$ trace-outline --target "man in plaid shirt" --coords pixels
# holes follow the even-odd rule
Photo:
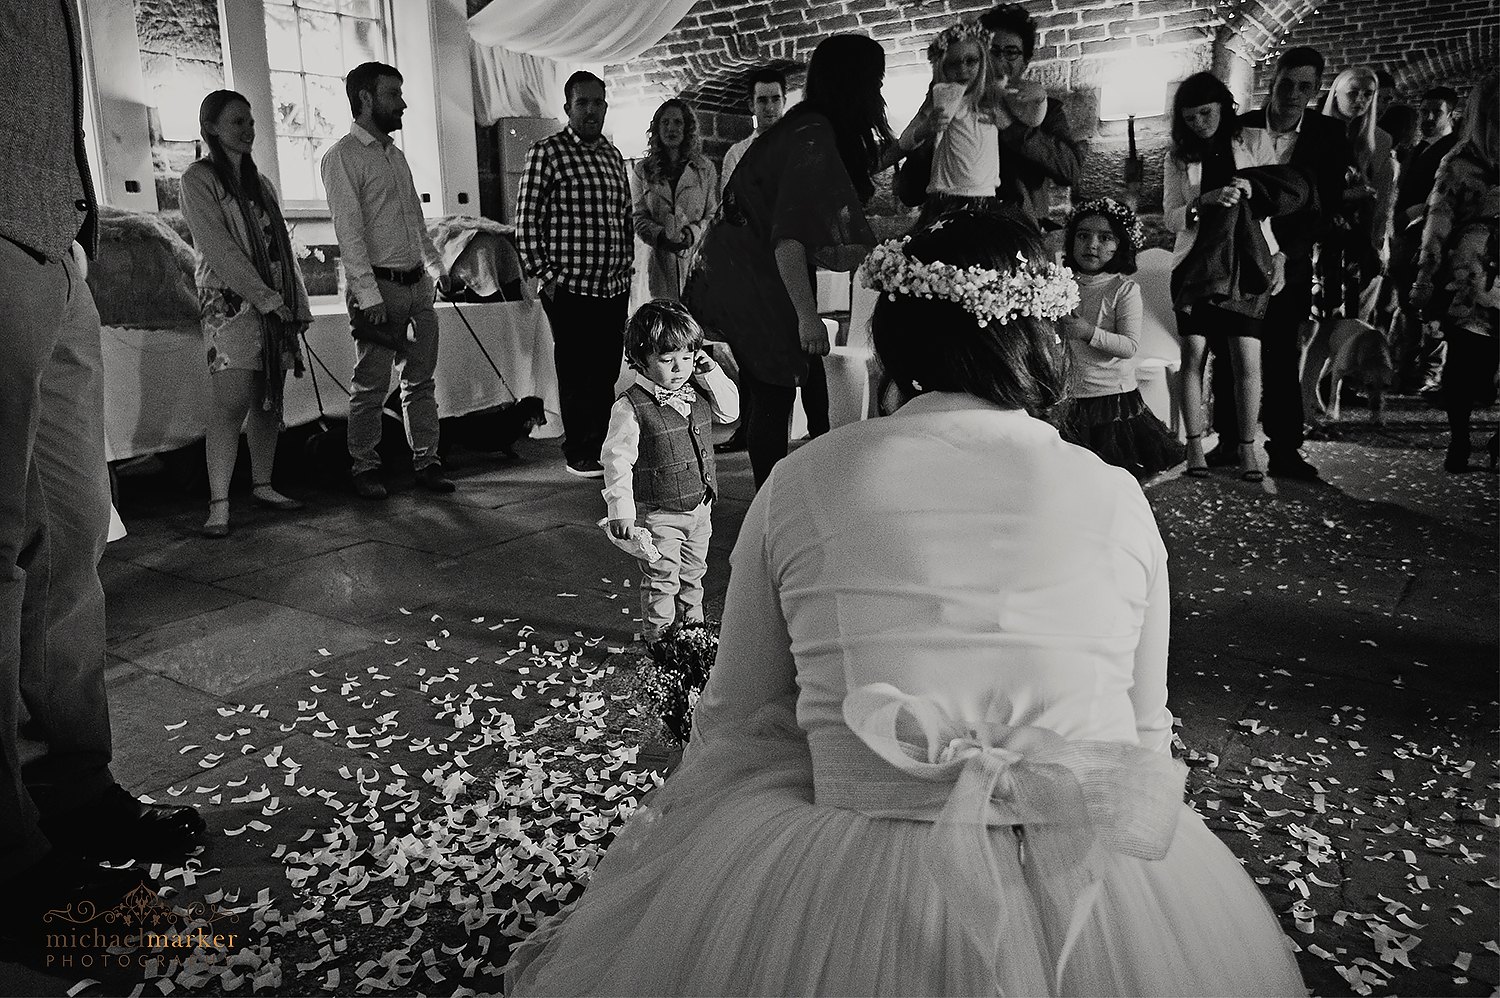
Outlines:
[[[600,455],[623,356],[623,338],[633,257],[630,181],[621,152],[601,133],[607,106],[603,81],[589,72],[577,72],[566,82],[564,107],[569,123],[562,131],[531,146],[519,193],[519,248],[525,272],[541,281],[543,305],[553,331],[567,471],[583,478],[603,477]]]

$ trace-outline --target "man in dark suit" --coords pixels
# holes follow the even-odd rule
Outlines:
[[[1446,354],[1446,340],[1423,338],[1421,323],[1406,313],[1411,285],[1414,280],[1426,214],[1426,203],[1442,160],[1458,141],[1453,115],[1459,102],[1457,92],[1445,85],[1425,91],[1420,103],[1421,141],[1415,146],[1402,170],[1394,211],[1395,237],[1391,258],[1391,274],[1398,305],[1392,336],[1402,387],[1428,395],[1439,390],[1441,373]]]
[[[1316,113],[1307,113],[1307,105],[1318,95],[1325,60],[1312,48],[1294,47],[1279,58],[1265,107],[1240,115],[1242,150],[1235,157],[1238,167],[1288,165],[1306,168],[1315,180],[1314,196],[1305,210],[1273,219],[1272,228],[1285,258],[1285,285],[1270,301],[1263,321],[1261,422],[1267,434],[1268,472],[1273,476],[1307,480],[1317,479],[1318,470],[1301,456],[1304,417],[1300,381],[1300,330],[1311,311],[1313,270],[1312,252],[1344,198],[1354,158],[1341,124]],[[1253,437],[1254,427],[1238,427],[1229,380],[1219,381],[1227,365],[1215,366],[1215,425],[1220,434],[1219,457],[1234,461],[1236,443]]]

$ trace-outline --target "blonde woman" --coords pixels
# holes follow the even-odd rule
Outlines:
[[[1325,284],[1324,317],[1340,312],[1347,316],[1365,318],[1373,311],[1374,296],[1368,295],[1368,309],[1360,299],[1388,262],[1398,168],[1391,137],[1378,127],[1378,81],[1374,68],[1362,66],[1343,70],[1335,80],[1322,108],[1323,115],[1343,123],[1356,166],[1350,173],[1343,207],[1336,217],[1332,237],[1323,243],[1321,268]]]
[[[694,246],[704,233],[718,204],[718,175],[713,163],[701,154],[696,117],[690,105],[678,98],[669,99],[658,108],[651,124],[648,153],[635,166],[633,174],[635,232],[650,251],[647,277],[651,298],[679,299]]]
[[[302,363],[297,334],[311,322],[306,290],[292,251],[289,234],[271,181],[259,174],[251,155],[256,129],[248,99],[233,91],[221,90],[207,95],[200,108],[200,126],[207,153],[183,172],[181,198],[184,217],[192,233],[199,260],[196,273],[212,388],[205,444],[210,493],[210,511],[201,533],[219,539],[229,533],[229,491],[242,426],[249,444],[254,502],[282,512],[300,509],[302,504],[277,492],[270,483],[281,419],[283,381],[288,370],[301,374]]]

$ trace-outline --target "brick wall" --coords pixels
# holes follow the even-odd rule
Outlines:
[[[1274,31],[1245,30],[1244,38],[1255,35],[1261,48],[1256,54],[1256,94],[1266,91],[1275,58],[1288,47],[1306,45],[1320,50],[1328,61],[1324,84],[1331,83],[1337,73],[1352,66],[1367,65],[1390,72],[1396,78],[1399,98],[1414,101],[1428,87],[1444,83],[1464,92],[1484,69],[1493,69],[1500,60],[1500,10],[1492,0],[1326,0],[1315,7],[1288,8]]]
[[[803,66],[820,40],[838,31],[866,33],[880,41],[887,52],[887,76],[909,75],[922,87],[927,71],[925,48],[934,34],[961,18],[987,12],[995,0],[757,0],[699,0],[675,29],[639,58],[606,68],[612,108],[626,115],[680,94],[720,122],[742,121],[741,132],[725,131],[722,145],[705,131],[705,150],[714,156],[751,126],[743,111],[744,79],[752,69],[770,62]],[[1126,123],[1098,121],[1099,95],[1122,56],[1150,57],[1166,80],[1177,80],[1212,65],[1215,34],[1222,14],[1206,0],[1029,0],[1028,5],[1040,28],[1029,75],[1063,101],[1075,133],[1091,147],[1077,195],[1119,194],[1127,150]],[[1160,155],[1167,139],[1163,118],[1138,121],[1137,145],[1147,164],[1141,207],[1160,206]],[[891,121],[898,131],[906,121]]]
[[[830,34],[855,31],[877,38],[887,50],[887,74],[926,70],[925,48],[933,35],[962,17],[981,15],[994,0],[788,0],[699,0],[674,30],[637,59],[607,68],[612,104],[660,103],[666,97],[693,92],[705,108],[737,112],[742,107],[745,74],[757,66],[778,62],[804,64],[818,42]],[[1208,0],[1031,0],[1026,5],[1037,18],[1040,29],[1031,73],[1057,95],[1078,89],[1097,88],[1103,57],[1124,52],[1149,52],[1211,46],[1220,16]]]

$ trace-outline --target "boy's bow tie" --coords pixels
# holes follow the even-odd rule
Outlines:
[[[696,392],[690,383],[675,390],[669,390],[658,386],[653,389],[657,402],[664,405],[676,401],[684,403],[690,406],[696,399]]]

